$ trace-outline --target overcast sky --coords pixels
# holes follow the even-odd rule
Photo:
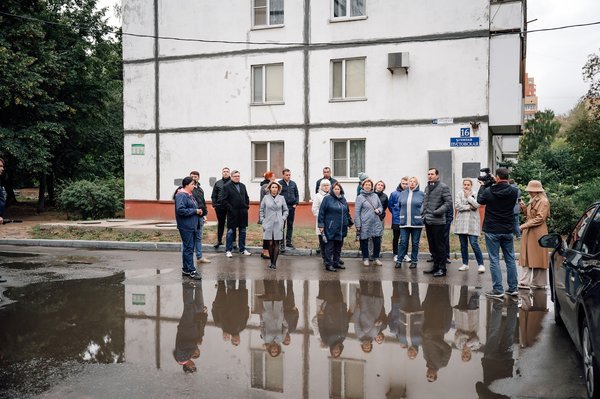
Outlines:
[[[572,28],[563,30],[533,33],[528,34],[527,53],[527,72],[535,79],[540,110],[551,109],[557,114],[565,114],[574,107],[580,98],[587,91],[589,84],[583,81],[581,70],[586,61],[589,54],[600,52],[600,24],[587,27]],[[527,0],[528,7],[527,16],[528,21],[538,19],[528,25],[528,30],[532,30],[600,21],[600,0]],[[113,4],[120,4],[121,0],[99,0],[99,7],[109,7],[112,15]]]
[[[528,34],[527,55],[527,71],[529,75],[535,78],[539,100],[539,110],[552,109],[557,115],[566,113],[575,106],[579,98],[587,91],[589,84],[583,81],[581,69],[586,62],[588,54],[600,52],[600,24],[592,26],[545,32],[532,33]],[[530,23],[527,29],[532,30],[552,27],[600,21],[600,0],[528,0],[527,20],[538,19]]]

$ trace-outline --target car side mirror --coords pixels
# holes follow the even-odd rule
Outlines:
[[[547,248],[558,249],[562,242],[562,239],[560,235],[555,233],[551,233],[553,234],[548,234],[541,237],[538,241],[539,245],[542,247]]]

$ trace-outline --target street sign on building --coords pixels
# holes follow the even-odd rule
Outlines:
[[[451,138],[450,139],[450,147],[479,147],[480,145],[480,138],[478,137],[453,137]]]

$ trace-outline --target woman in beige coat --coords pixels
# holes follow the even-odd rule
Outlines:
[[[548,253],[547,249],[539,246],[538,239],[549,232],[546,223],[550,215],[550,204],[540,181],[531,180],[526,189],[531,198],[529,204],[526,205],[521,199],[519,203],[520,207],[525,216],[525,222],[519,227],[522,233],[519,263],[522,268],[522,271],[518,286],[523,289],[534,288],[545,288],[547,283]]]

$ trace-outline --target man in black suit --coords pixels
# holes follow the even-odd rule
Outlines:
[[[234,170],[231,174],[231,180],[223,187],[221,200],[223,205],[227,208],[227,223],[226,246],[226,256],[230,258],[232,257],[233,242],[236,230],[239,229],[238,240],[240,254],[248,256],[252,254],[245,249],[246,230],[248,223],[248,219],[249,199],[245,185],[240,182],[240,171]]]

